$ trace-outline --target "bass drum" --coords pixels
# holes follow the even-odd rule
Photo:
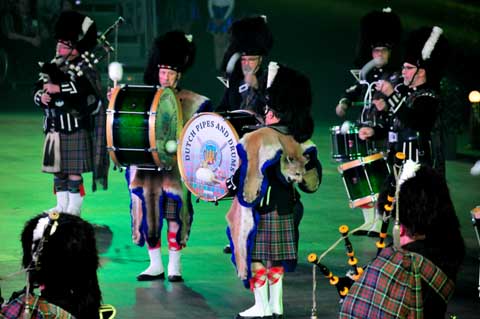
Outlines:
[[[168,88],[163,89],[155,86],[134,86],[127,85],[113,89],[107,113],[106,133],[107,137],[107,148],[111,158],[117,167],[135,165],[142,169],[170,169],[176,165],[176,148],[170,146],[175,146],[182,128],[182,114],[179,101],[174,92]]]
[[[185,125],[180,136],[179,147],[177,151],[179,170],[184,183],[189,190],[200,199],[207,201],[218,201],[227,195],[228,191],[222,182],[235,173],[240,163],[236,148],[240,138],[246,133],[259,127],[262,123],[253,113],[246,111],[234,111],[225,113],[213,113],[209,112],[199,113],[188,121]]]

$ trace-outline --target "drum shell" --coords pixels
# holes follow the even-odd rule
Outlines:
[[[170,140],[176,141],[181,128],[182,118],[181,120],[180,103],[171,89],[163,89],[153,86],[123,86],[113,90],[107,113],[107,146],[110,155],[116,166],[136,165],[142,168],[170,168],[176,165],[176,153],[168,153],[165,147],[166,142]]]
[[[338,169],[342,177],[351,208],[359,207],[377,202],[378,195],[383,185],[385,180],[390,172],[389,166],[382,152],[365,157],[339,165]]]
[[[381,141],[361,140],[358,135],[358,127],[354,126],[350,127],[347,132],[342,132],[340,126],[334,126],[330,128],[331,142],[331,155],[333,160],[337,162],[345,162],[350,161],[374,154],[383,151],[386,145]]]

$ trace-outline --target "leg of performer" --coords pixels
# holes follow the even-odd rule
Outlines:
[[[167,222],[169,223],[168,238],[169,255],[168,270],[168,280],[171,282],[182,282],[183,280],[181,273],[181,250],[182,248],[180,244],[179,245],[176,238],[179,227],[177,222],[170,220]]]
[[[272,318],[272,312],[270,308],[268,298],[269,288],[267,274],[267,270],[264,265],[260,262],[252,262],[252,271],[253,275],[250,281],[250,286],[253,291],[255,300],[255,304],[250,308],[238,314],[236,318],[238,319],[245,318]]]
[[[268,272],[269,288],[270,297],[269,302],[270,307],[274,318],[283,318],[283,286],[284,268],[281,266],[276,266],[269,268]]]
[[[60,174],[56,174],[54,178],[54,192],[56,196],[57,204],[56,206],[48,210],[47,212],[66,212],[68,207],[68,200],[69,196],[68,187],[68,179],[66,175]]]
[[[69,175],[68,180],[68,206],[66,212],[73,215],[80,216],[82,203],[83,203],[83,197],[85,196],[85,192],[83,184],[83,180],[81,175]]]
[[[376,207],[374,210],[374,216],[371,227],[370,228],[368,232],[368,236],[371,237],[377,237],[379,236],[382,224],[382,217],[379,213]]]
[[[360,226],[360,229],[356,231],[353,235],[362,236],[368,235],[369,230],[372,226],[375,216],[375,208],[370,206],[362,206],[361,208],[363,215],[364,219],[364,223]]]
[[[138,281],[144,281],[163,280],[165,277],[164,273],[164,269],[162,261],[161,250],[161,245],[159,240],[156,245],[152,246],[148,245],[148,251],[150,262],[149,267],[136,277]]]

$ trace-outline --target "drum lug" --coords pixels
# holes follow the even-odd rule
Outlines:
[[[197,197],[195,201],[197,203],[201,202],[200,201],[200,197]]]

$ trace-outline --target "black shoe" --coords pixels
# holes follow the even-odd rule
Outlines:
[[[182,282],[184,281],[181,275],[170,275],[172,276],[168,276],[168,281],[171,282]]]
[[[226,254],[231,254],[232,252],[230,245],[226,245],[223,249],[223,253]]]
[[[363,230],[361,229],[359,230],[358,230],[352,233],[352,235],[357,236],[367,236],[369,232],[367,230]]]
[[[141,274],[136,277],[137,279],[137,281],[150,281],[159,280],[163,280],[165,279],[165,275],[166,274],[162,273],[158,275]]]
[[[273,313],[272,315],[272,319],[284,319],[284,318],[283,314],[277,314]]]

